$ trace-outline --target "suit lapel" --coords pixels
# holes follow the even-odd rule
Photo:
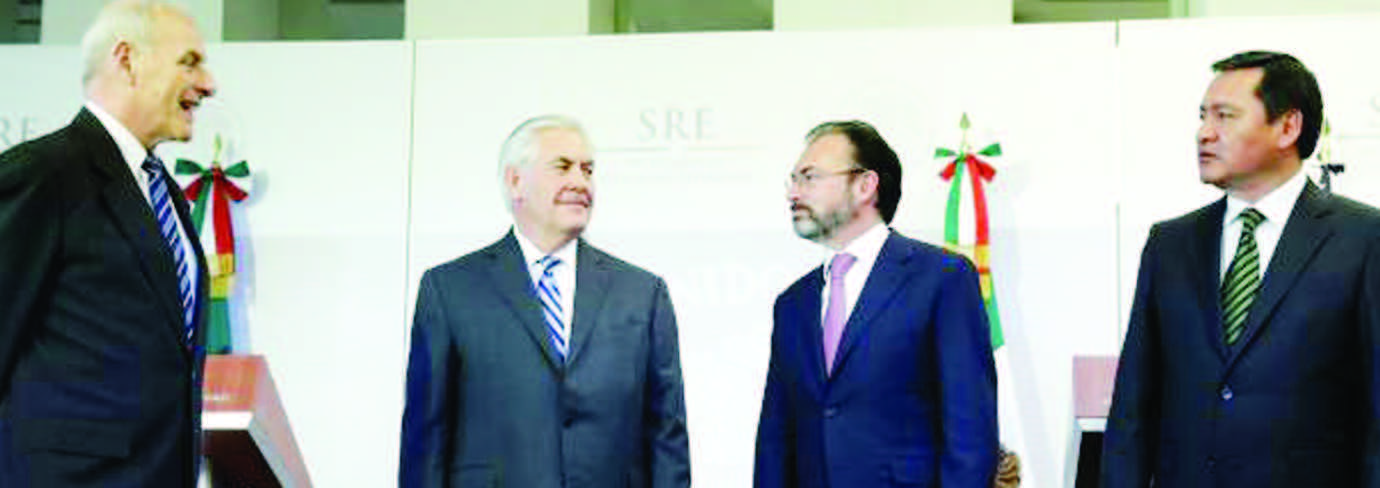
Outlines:
[[[577,241],[576,282],[573,321],[571,328],[572,339],[567,364],[572,364],[586,348],[594,329],[602,322],[598,319],[610,285],[610,277],[612,272],[604,255],[588,245],[581,239]]]
[[[512,313],[520,326],[526,331],[532,341],[538,346],[549,365],[557,370],[563,369],[562,363],[556,359],[555,352],[549,339],[540,304],[534,293],[530,273],[515,237],[510,231],[504,238],[486,250],[490,260],[488,276],[498,294]]]
[[[883,311],[905,282],[910,276],[906,263],[912,254],[908,248],[903,247],[898,236],[893,233],[888,236],[879,254],[859,296],[858,301],[848,319],[836,353],[833,376],[837,376],[861,336],[876,316]]]
[[[1194,228],[1194,238],[1188,262],[1194,263],[1196,269],[1190,272],[1195,275],[1192,281],[1198,284],[1197,293],[1201,314],[1202,333],[1206,335],[1206,343],[1211,345],[1217,353],[1219,358],[1226,358],[1228,354],[1224,341],[1220,294],[1222,225],[1226,209],[1226,199],[1222,198],[1208,207],[1205,212],[1200,213]]]
[[[1323,219],[1330,211],[1327,205],[1327,196],[1321,195],[1316,186],[1309,180],[1293,209],[1270,261],[1264,272],[1260,291],[1247,316],[1245,329],[1239,347],[1235,348],[1227,367],[1230,367],[1264,327],[1268,325],[1268,320],[1284,297],[1310,262],[1319,248],[1331,235],[1331,229],[1326,226]]]
[[[140,269],[157,296],[167,319],[164,323],[170,327],[179,346],[183,345],[182,332],[183,317],[173,255],[158,230],[155,217],[148,202],[143,196],[116,144],[93,114],[83,108],[73,123],[76,133],[90,144],[89,157],[95,167],[106,178],[101,197],[109,209],[118,230],[132,250],[139,258]]]

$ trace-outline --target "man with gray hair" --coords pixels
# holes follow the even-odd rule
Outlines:
[[[580,238],[590,219],[594,203],[593,162],[586,134],[575,120],[551,115],[533,118],[519,125],[503,146],[500,157],[502,188],[515,225],[499,242],[427,271],[421,281],[413,324],[402,429],[399,483],[400,487],[629,488],[681,488],[689,486],[688,439],[675,317],[665,283],[659,277],[596,249]]]
[[[70,125],[0,154],[0,357],[0,487],[187,487],[195,484],[199,444],[201,376],[208,289],[204,256],[191,226],[184,197],[152,150],[163,141],[190,139],[195,109],[216,87],[205,67],[203,41],[191,18],[179,9],[159,2],[121,0],[105,5],[83,40],[85,105]]]

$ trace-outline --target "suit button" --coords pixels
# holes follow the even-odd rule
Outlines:
[[[1214,470],[1216,465],[1216,461],[1214,457],[1208,457],[1205,463],[1206,468],[1210,471]]]
[[[1220,392],[1220,396],[1223,401],[1229,401],[1233,399],[1234,393],[1230,387],[1231,386],[1223,386]]]
[[[832,418],[836,416],[838,412],[836,407],[827,407],[823,412],[824,418]]]

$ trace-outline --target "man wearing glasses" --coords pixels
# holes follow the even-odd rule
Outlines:
[[[754,486],[758,488],[837,488],[904,485],[987,488],[991,485],[999,450],[996,414],[996,383],[988,326],[975,269],[964,257],[900,235],[888,228],[901,196],[901,169],[898,157],[871,125],[858,121],[824,122],[807,133],[807,147],[790,175],[787,189],[796,233],[831,250],[826,261],[793,284],[776,299],[770,362],[758,432]]]

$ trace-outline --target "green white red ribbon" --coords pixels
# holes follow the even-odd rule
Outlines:
[[[995,168],[980,157],[994,157],[1002,155],[1000,145],[995,142],[975,153],[970,150],[967,141],[968,120],[965,114],[960,125],[965,132],[964,139],[958,151],[945,148],[937,148],[934,157],[950,159],[938,176],[950,183],[945,213],[945,244],[950,249],[963,254],[973,260],[979,274],[982,296],[989,319],[993,348],[997,349],[1005,344],[993,286],[989,255],[990,245],[990,228],[986,184],[991,182],[996,174]],[[975,234],[970,245],[964,245],[960,235],[961,205],[965,179],[969,183],[973,205],[971,210],[975,225]]]
[[[187,199],[193,203],[192,220],[208,258],[208,269],[211,282],[211,318],[208,324],[207,350],[212,354],[230,353],[231,345],[228,300],[234,289],[236,244],[231,209],[232,203],[243,202],[249,195],[250,171],[246,161],[241,161],[225,168],[220,164],[221,140],[217,136],[212,163],[208,167],[187,159],[177,159],[174,172],[185,182],[184,191]]]

